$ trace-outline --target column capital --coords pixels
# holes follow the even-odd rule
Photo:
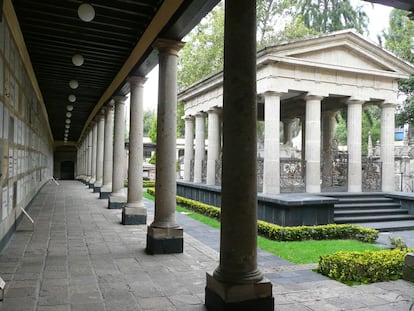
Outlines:
[[[117,95],[119,96],[114,96],[113,98],[115,101],[115,105],[121,104],[125,104],[125,102],[127,98],[127,96]]]
[[[200,111],[196,113],[195,116],[197,118],[201,117],[205,117],[206,115],[207,114],[203,111]]]
[[[396,103],[390,102],[382,102],[379,106],[382,108],[394,108],[398,105]]]
[[[100,119],[105,117],[106,109],[108,108],[104,107],[98,112],[98,113],[97,115],[99,119]]]
[[[115,103],[115,99],[113,98],[111,98],[107,103],[106,107],[110,109],[113,108]]]
[[[153,47],[159,51],[161,53],[169,54],[172,55],[177,56],[178,52],[185,44],[184,42],[169,39],[165,39],[161,38],[162,39],[157,39],[153,45]]]
[[[324,96],[318,95],[308,94],[310,95],[305,95],[304,99],[307,101],[310,100],[318,100],[322,101],[320,100],[324,99]]]
[[[269,90],[262,93],[265,96],[279,96],[279,97],[283,95],[285,93],[283,92]]]
[[[147,78],[142,76],[129,76],[127,79],[128,83],[130,84],[130,88],[133,87],[142,87],[144,85],[147,80]]]
[[[194,120],[194,116],[190,115],[186,115],[181,118],[186,121],[190,121]]]
[[[355,104],[361,104],[361,105],[365,103],[367,101],[363,100],[354,98],[351,98],[346,101],[346,105]]]
[[[213,106],[215,107],[210,107],[207,112],[208,114],[213,113],[221,114],[220,113],[222,112],[222,108],[221,107]]]

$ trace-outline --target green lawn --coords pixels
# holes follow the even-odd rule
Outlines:
[[[319,260],[319,256],[330,254],[340,251],[354,251],[375,250],[379,250],[383,249],[368,243],[364,243],[354,240],[324,240],[318,241],[314,240],[304,241],[282,242],[270,240],[259,236],[258,239],[258,246],[262,249],[274,254],[291,262],[298,264],[317,263]],[[192,218],[203,223],[215,228],[219,229],[220,225],[219,221],[194,212],[180,206],[177,206],[177,211],[183,213]],[[144,193],[144,197],[153,200],[153,196],[149,195],[148,193]]]

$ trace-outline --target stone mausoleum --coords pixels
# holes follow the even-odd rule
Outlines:
[[[264,146],[263,157],[258,157],[258,188],[265,194],[278,194],[282,192],[297,192],[316,193],[338,191],[356,192],[369,191],[395,191],[394,164],[394,124],[398,93],[398,81],[414,73],[414,66],[404,61],[351,30],[346,30],[301,40],[286,42],[267,47],[257,53],[257,100],[258,120],[264,120]],[[185,147],[183,180],[210,185],[219,185],[221,178],[221,114],[223,99],[223,75],[219,73],[195,84],[179,94],[179,100],[185,103]],[[376,157],[361,155],[363,109],[369,105],[377,105],[381,110],[381,133],[380,146]],[[347,122],[347,154],[340,153],[336,142],[333,138],[336,113],[346,108]],[[292,147],[292,122],[301,124],[302,146],[299,151]],[[204,131],[208,121],[208,131]]]

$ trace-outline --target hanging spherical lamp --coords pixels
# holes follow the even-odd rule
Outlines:
[[[78,8],[78,15],[81,20],[85,22],[89,22],[93,20],[95,16],[95,11],[92,5],[91,5],[87,3],[82,3]]]
[[[76,80],[70,80],[69,84],[70,88],[75,89],[77,89],[79,85],[78,81]]]
[[[66,107],[67,111],[70,111],[68,112],[73,111],[74,108],[73,105],[67,105]]]
[[[75,102],[76,100],[76,96],[72,94],[68,96],[69,103],[70,102]]]
[[[82,66],[84,62],[84,57],[80,54],[74,54],[72,57],[72,63],[76,66]]]

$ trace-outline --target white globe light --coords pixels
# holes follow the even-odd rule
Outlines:
[[[71,118],[72,114],[73,113],[67,112],[66,115],[67,118]]]
[[[95,16],[95,11],[92,5],[91,5],[87,3],[82,3],[78,8],[78,15],[81,20],[87,22],[89,22],[93,20]]]
[[[66,129],[69,129],[70,127],[69,123],[68,125],[67,123],[65,126]]]
[[[69,83],[70,88],[75,89],[77,89],[79,85],[78,81],[76,80],[71,80]]]
[[[69,119],[67,119],[65,120],[66,124],[70,124],[71,122],[71,120]]]
[[[80,54],[74,54],[72,58],[72,61],[75,66],[82,66],[84,62],[84,57]]]
[[[71,102],[75,102],[76,100],[76,96],[72,94],[68,96],[68,100]]]
[[[68,105],[66,106],[67,110],[68,111],[73,111],[74,108],[73,105]]]
[[[69,129],[65,129],[65,134],[69,133]]]

